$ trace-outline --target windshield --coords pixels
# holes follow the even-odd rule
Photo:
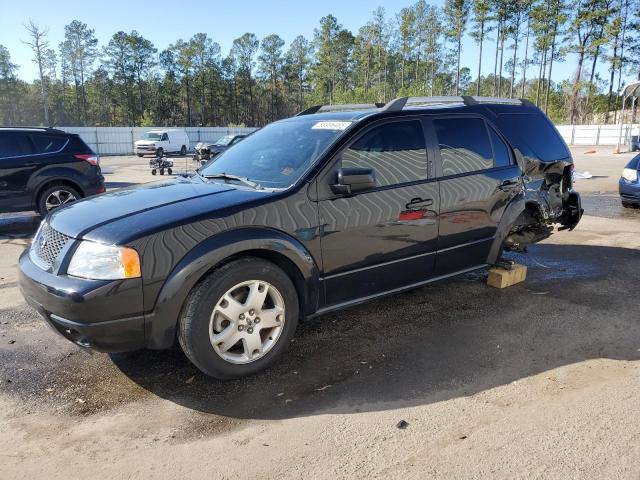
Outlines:
[[[156,132],[147,132],[143,134],[142,139],[145,140],[160,140],[161,138],[161,134]]]
[[[225,135],[214,142],[214,145],[221,146],[225,146],[227,145],[233,140],[234,136],[230,135]]]
[[[203,168],[200,172],[204,177],[223,173],[247,178],[267,188],[286,188],[294,184],[336,138],[349,126],[351,122],[330,122],[304,118],[273,123],[247,137],[222,154],[214,161]]]

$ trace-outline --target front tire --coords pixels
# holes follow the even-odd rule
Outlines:
[[[297,293],[292,281],[280,268],[270,262],[258,258],[246,257],[227,263],[210,274],[192,290],[185,304],[179,323],[178,340],[184,352],[194,365],[207,375],[223,380],[241,377],[257,373],[271,366],[285,350],[293,337],[298,323],[299,305]]]

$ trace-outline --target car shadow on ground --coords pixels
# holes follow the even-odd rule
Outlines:
[[[113,362],[132,381],[162,398],[197,411],[237,418],[279,419],[312,414],[324,411],[351,412],[377,410],[430,403],[473,394],[563,366],[595,358],[639,360],[640,327],[634,305],[625,293],[629,287],[638,284],[640,251],[610,247],[544,244],[532,247],[528,255],[515,256],[530,267],[527,282],[504,290],[491,289],[484,283],[486,272],[471,274],[319,318],[302,324],[283,359],[268,371],[249,378],[224,382],[216,381],[198,372],[178,349],[166,352],[144,351],[110,356]]]
[[[35,233],[42,219],[39,215],[29,212],[13,214],[0,214],[0,240],[19,238],[31,238]]]

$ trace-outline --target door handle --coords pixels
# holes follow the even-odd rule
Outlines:
[[[517,181],[510,180],[506,180],[502,182],[501,182],[498,187],[500,190],[507,191],[518,185]]]
[[[433,199],[423,199],[419,197],[414,197],[416,198],[411,199],[405,206],[408,210],[413,208],[420,207],[428,207],[433,205]]]

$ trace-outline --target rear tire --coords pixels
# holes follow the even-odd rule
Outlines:
[[[635,208],[635,205],[631,203],[623,201],[622,202],[621,201],[622,205],[625,209],[626,208],[632,209],[630,208]]]
[[[269,367],[284,353],[296,330],[299,316],[299,302],[296,290],[290,278],[279,268],[270,262],[255,257],[246,257],[225,264],[208,275],[192,289],[186,301],[179,322],[178,340],[184,352],[194,365],[207,375],[223,380],[241,377],[257,373]]]
[[[156,169],[152,169],[151,172],[151,174],[155,176],[157,174],[157,170]]]
[[[186,146],[183,145],[181,148],[180,153],[181,156],[185,156],[187,152]]]
[[[142,158],[143,156],[143,154],[137,154],[138,157]]]
[[[167,169],[167,174],[170,175],[172,175],[172,169],[170,168]]]
[[[162,147],[161,147],[156,150],[156,157],[163,157],[164,155],[164,151]]]
[[[37,211],[43,218],[51,211],[60,206],[68,204],[81,198],[81,194],[74,188],[66,185],[51,185],[45,189],[39,194],[37,202]]]

